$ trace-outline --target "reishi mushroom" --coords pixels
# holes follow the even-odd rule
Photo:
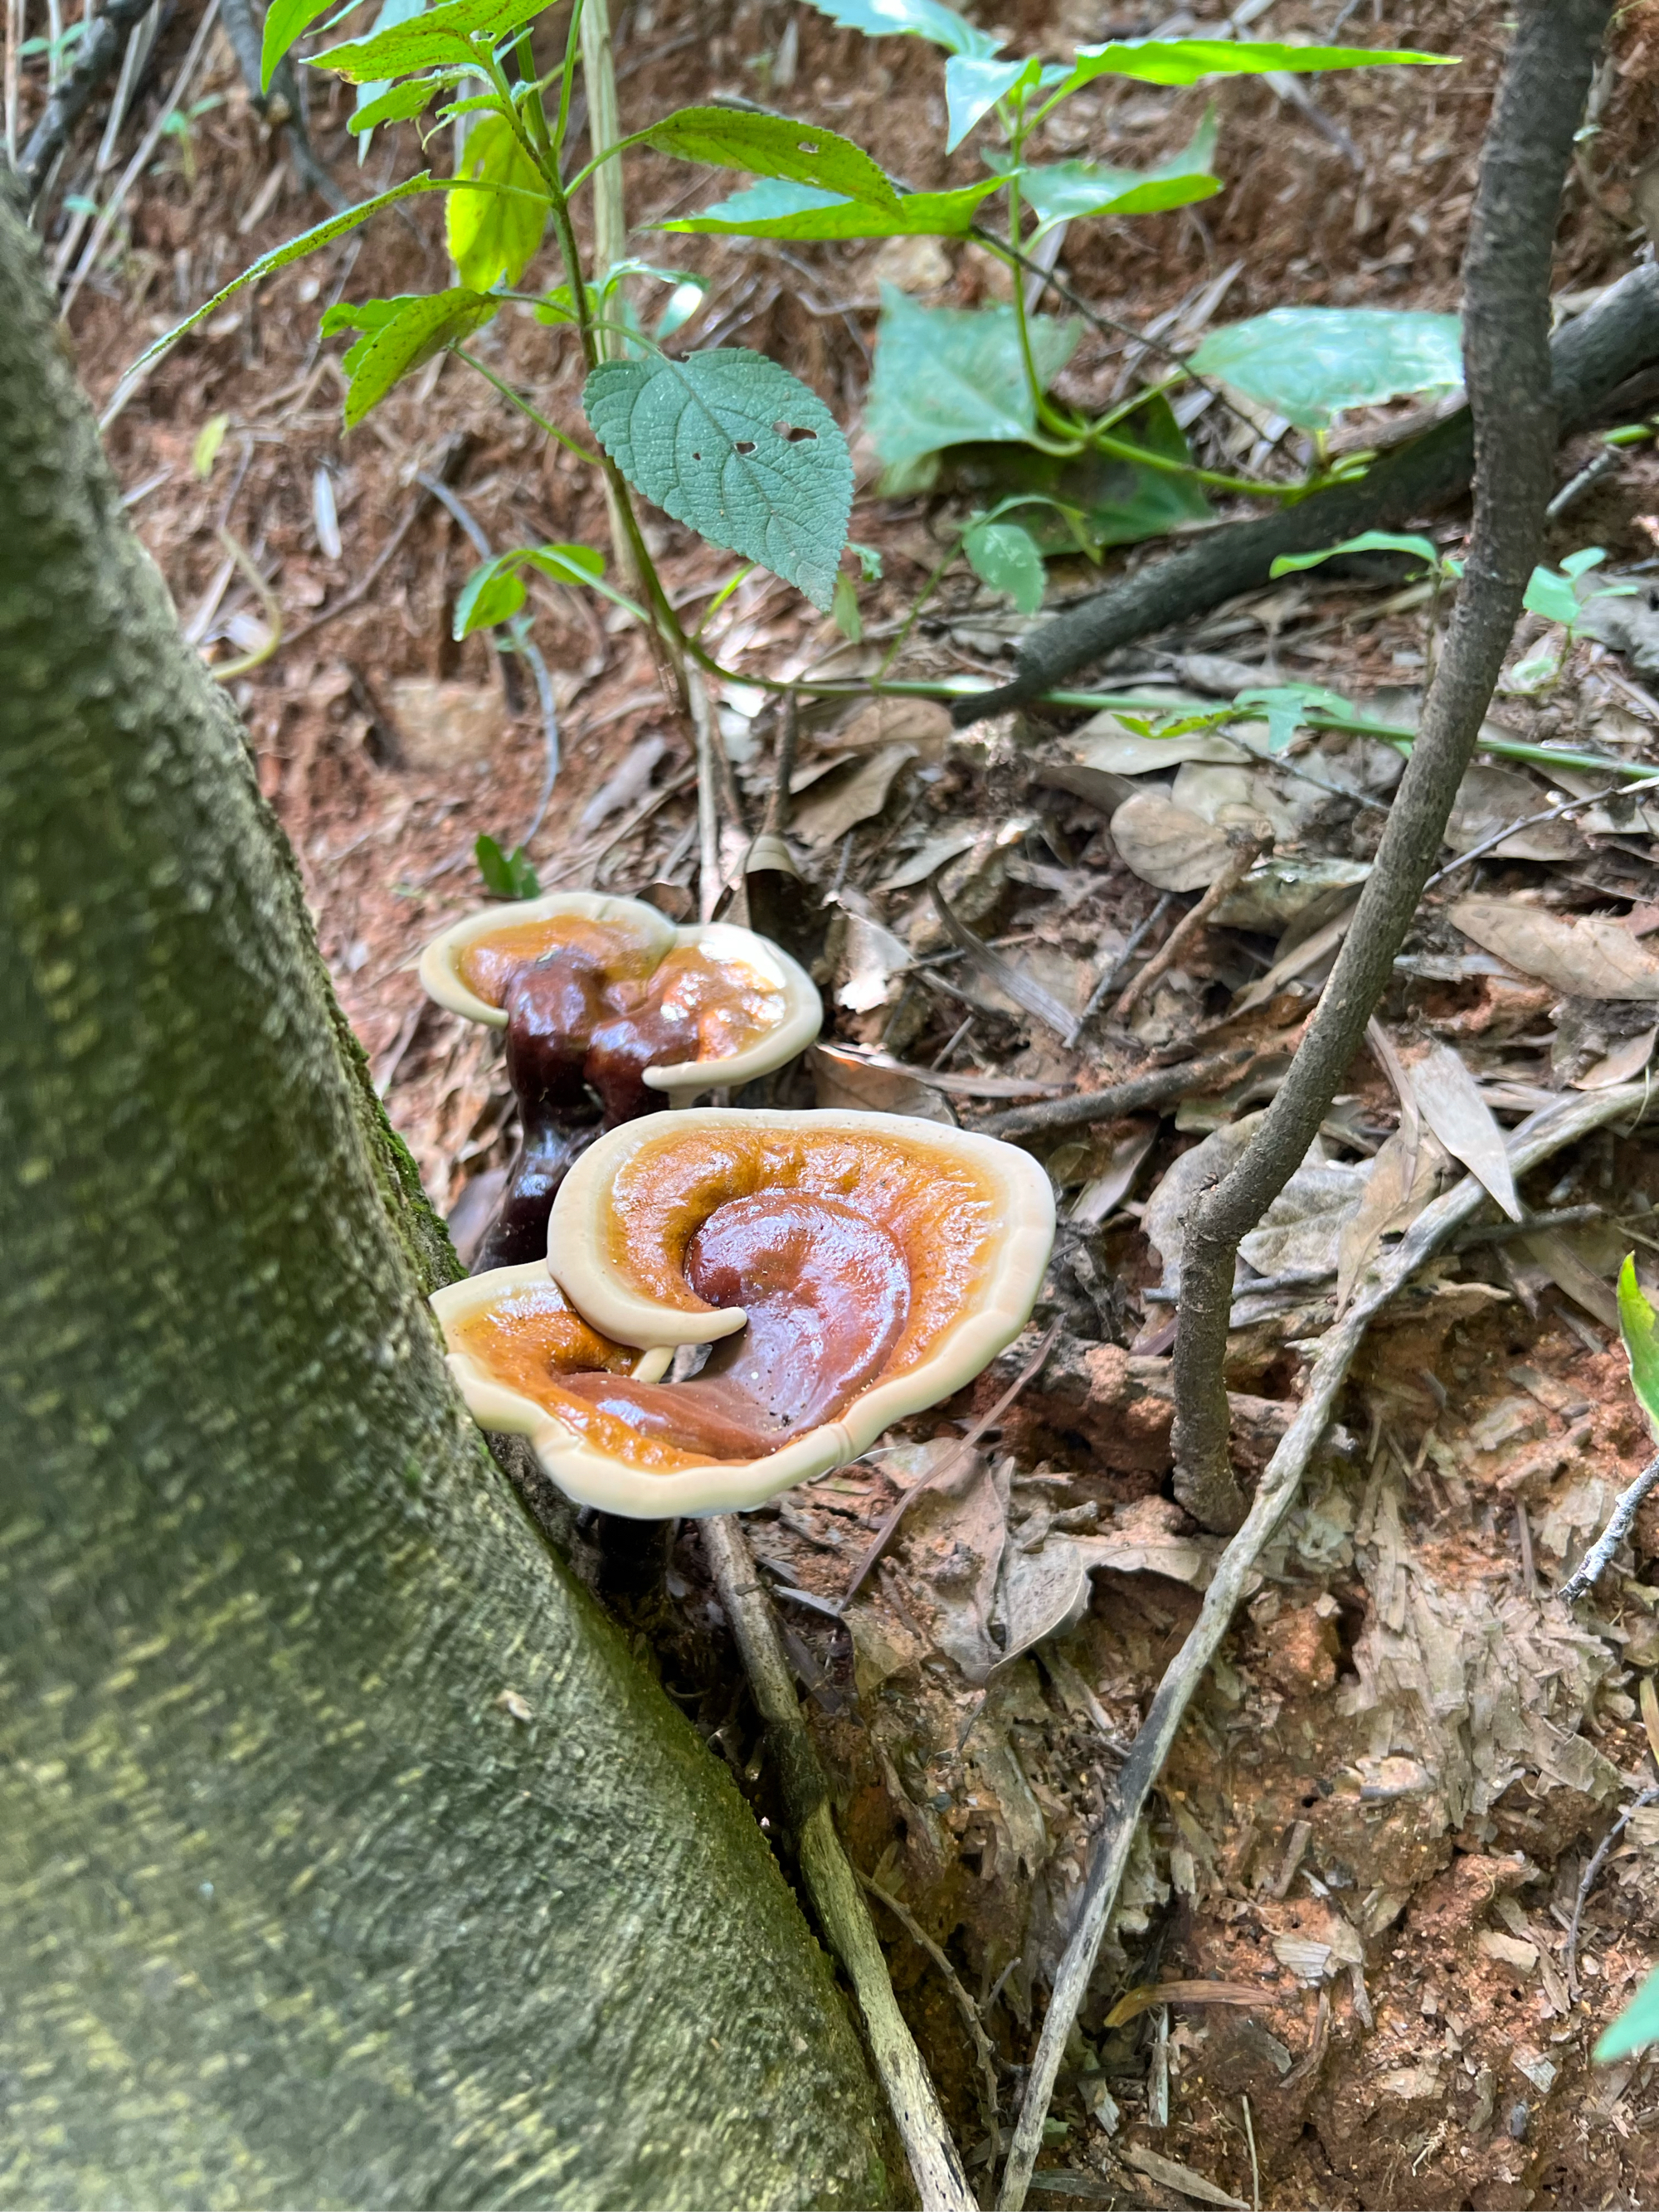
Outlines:
[[[498,907],[461,920],[426,947],[419,972],[429,996],[454,1012],[507,1031],[507,1071],[520,1109],[521,1140],[499,1212],[477,1259],[482,1270],[541,1258],[550,1206],[572,1163],[601,1131],[716,1085],[739,1085],[781,1066],[817,1037],[821,1020],[820,995],[799,965],[767,939],[720,922],[679,928],[646,902],[578,891]]]
[[[959,1390],[1019,1333],[1030,1316],[1053,1243],[1054,1209],[1048,1175],[1030,1156],[1003,1142],[902,1115],[689,1109],[621,1126],[598,1139],[568,1170],[552,1206],[546,1266],[502,1268],[440,1290],[433,1297],[461,1394],[483,1426],[527,1435],[544,1469],[574,1499],[626,1517],[653,1518],[746,1508],[856,1457],[892,1424]],[[714,1346],[697,1376],[665,1382],[676,1346]]]

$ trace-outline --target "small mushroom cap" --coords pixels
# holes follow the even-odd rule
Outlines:
[[[615,937],[620,958],[632,953],[652,971],[677,950],[695,951],[716,965],[732,964],[755,976],[777,1000],[776,1016],[763,1033],[735,1053],[647,1069],[642,1078],[647,1087],[670,1092],[748,1082],[781,1066],[814,1041],[822,1024],[819,992],[799,965],[772,941],[732,924],[708,923],[678,927],[646,902],[586,892],[568,892],[496,906],[459,921],[424,948],[420,963],[421,982],[433,1000],[465,1018],[501,1030],[507,1026],[507,1009],[479,995],[464,973],[464,956],[475,944],[506,936],[520,943],[526,961],[562,941],[561,925],[582,924]]]
[[[574,1313],[614,1350],[712,1341],[744,1326],[743,1310],[709,1308],[690,1290],[681,1267],[690,1238],[726,1200],[775,1189],[830,1194],[880,1223],[904,1253],[912,1280],[908,1319],[878,1376],[833,1419],[750,1461],[716,1461],[629,1429],[623,1421],[556,1392],[539,1402],[508,1388],[476,1357],[457,1350],[457,1322],[535,1278],[536,1268],[504,1269],[439,1292],[434,1301],[452,1346],[452,1365],[469,1405],[483,1425],[527,1433],[544,1468],[574,1499],[626,1516],[652,1518],[746,1508],[858,1456],[893,1422],[949,1396],[973,1378],[1026,1324],[1052,1246],[1054,1210],[1047,1174],[1014,1146],[907,1116],[703,1109],[651,1116],[603,1135],[570,1171],[554,1205],[548,1268]]]

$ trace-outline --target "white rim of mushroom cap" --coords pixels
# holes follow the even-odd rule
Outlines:
[[[508,1025],[507,1011],[479,996],[465,980],[460,962],[469,946],[508,928],[567,917],[624,927],[641,937],[659,965],[673,950],[695,948],[713,961],[739,963],[783,996],[779,1019],[751,1044],[735,1054],[647,1069],[641,1080],[653,1090],[694,1091],[714,1085],[739,1085],[775,1070],[813,1042],[822,1025],[822,1003],[818,991],[800,965],[773,941],[731,923],[710,922],[678,927],[646,902],[590,892],[569,892],[506,903],[465,916],[426,945],[419,963],[420,980],[430,998],[453,1013],[500,1030]]]
[[[639,1467],[604,1450],[541,1405],[501,1386],[470,1356],[451,1353],[451,1367],[470,1408],[483,1425],[527,1435],[546,1473],[575,1501],[630,1518],[692,1516],[750,1507],[860,1456],[892,1423],[948,1397],[973,1379],[1026,1326],[1051,1250],[1055,1213],[1047,1172],[1029,1155],[998,1140],[909,1117],[872,1114],[694,1109],[629,1122],[599,1139],[570,1170],[554,1203],[548,1267],[498,1270],[438,1292],[432,1302],[445,1323],[489,1303],[514,1283],[552,1277],[587,1325],[617,1343],[649,1347],[635,1376],[658,1380],[672,1356],[663,1346],[716,1340],[745,1325],[742,1309],[680,1310],[659,1305],[629,1285],[608,1253],[609,1201],[614,1176],[642,1148],[668,1140],[737,1132],[860,1133],[900,1139],[908,1149],[969,1167],[993,1193],[999,1221],[995,1246],[975,1303],[945,1327],[914,1367],[862,1390],[836,1420],[821,1425],[774,1452],[747,1462],[704,1461],[665,1470]]]

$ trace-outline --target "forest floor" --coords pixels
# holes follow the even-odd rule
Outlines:
[[[1091,2206],[1633,2207],[1659,2202],[1659,2060],[1593,2068],[1590,2045],[1659,1954],[1659,1807],[1637,1811],[1603,1868],[1571,1943],[1581,1881],[1615,1817],[1659,1778],[1659,1511],[1644,1515],[1627,1566],[1571,1614],[1553,1594],[1651,1449],[1618,1341],[1611,1280],[1627,1249],[1651,1283],[1659,1148],[1641,1131],[1605,1133],[1523,1186],[1531,1206],[1582,1217],[1537,1234],[1466,1243],[1384,1310],[1312,1474],[1182,1729],[1060,2078],[1035,2201]],[[1168,1327],[1182,1206],[1240,1118],[1273,1095],[1373,848],[1401,766],[1374,740],[1308,736],[1271,769],[1213,736],[1160,753],[1109,716],[1036,713],[952,731],[929,702],[825,703],[803,719],[793,846],[814,898],[827,1024],[799,1097],[977,1125],[1013,1106],[1096,1087],[1203,1038],[1253,1048],[1230,1091],[1029,1139],[1051,1170],[1063,1222],[1040,1309],[1060,1330],[1046,1366],[944,1480],[920,1493],[873,1574],[841,1602],[877,1525],[1018,1375],[1036,1340],[1024,1337],[968,1391],[869,1455],[749,1516],[858,1866],[949,1959],[955,1988],[898,1920],[876,1907],[901,1997],[980,2187],[996,2163],[998,2120],[960,2008],[982,2024],[1005,2140],[1121,1747],[1196,1613],[1218,1548],[1172,1502]],[[689,908],[696,868],[696,787],[686,731],[643,638],[604,605],[551,586],[532,601],[562,760],[546,805],[547,734],[532,685],[480,635],[450,636],[456,594],[477,558],[461,526],[416,480],[440,474],[492,546],[607,541],[595,482],[452,356],[441,354],[343,436],[341,340],[319,341],[328,304],[447,283],[440,203],[421,199],[238,296],[125,399],[106,434],[136,528],[161,567],[189,635],[222,670],[281,610],[277,651],[231,683],[377,1085],[464,1250],[481,1229],[513,1141],[510,1099],[495,1034],[440,1010],[415,973],[422,945],[483,899],[473,840],[526,841],[544,889],[593,885]],[[1229,1364],[1246,1464],[1260,1466],[1329,1326],[1374,1160],[1398,1132],[1414,1071],[1449,1047],[1470,1077],[1480,1127],[1506,1127],[1567,1087],[1639,1076],[1656,1045],[1645,1000],[1529,970],[1526,931],[1610,915],[1632,959],[1659,924],[1659,817],[1629,800],[1524,834],[1431,894],[1321,1144],[1247,1252]],[[1312,107],[1248,82],[1222,85],[1224,194],[1200,209],[1073,227],[1060,259],[1071,286],[1101,313],[1183,346],[1212,324],[1288,303],[1452,308],[1504,11],[1443,0],[1277,0],[1249,35],[1346,37],[1453,52],[1462,67],[1310,80]],[[884,281],[934,305],[1001,297],[999,266],[974,245],[782,246],[647,234],[639,248],[709,280],[696,343],[744,344],[781,361],[822,395],[854,437],[854,534],[885,564],[862,594],[862,643],[757,570],[712,623],[720,659],[772,676],[869,676],[963,511],[961,499],[884,497],[860,426]],[[246,263],[326,212],[301,191],[215,32],[186,102],[189,127],[162,137],[82,279],[67,201],[106,197],[161,110],[200,20],[192,0],[165,20],[113,157],[95,173],[96,131],[77,140],[46,199],[48,261],[72,296],[66,326],[88,388],[106,405],[137,352]],[[939,154],[940,57],[918,40],[867,41],[789,0],[635,0],[617,9],[617,53],[625,128],[695,99],[750,97],[856,137],[915,185],[974,173]],[[1407,726],[1431,650],[1424,596],[1322,571],[1236,600],[1180,633],[1145,640],[1088,680],[1175,701],[1246,682],[1314,682]],[[1638,224],[1659,123],[1659,6],[1637,0],[1620,22],[1562,227],[1556,287],[1579,306],[1645,252]],[[692,1523],[646,1597],[617,1589],[641,1652],[720,1751],[758,1810],[779,1825],[758,1734]],[[1317,898],[1240,915],[1201,934],[1123,1020],[1114,983],[1077,1040],[1071,1026],[1155,912],[1178,921],[1188,890],[1160,905],[1161,841],[1266,824]],[[1638,641],[1626,653],[1582,639],[1541,695],[1500,692],[1493,720],[1521,737],[1659,764],[1659,706]],[[1068,109],[1050,156],[1142,166],[1185,142],[1208,95],[1124,85]],[[1001,679],[1021,623],[958,563],[893,671]],[[1659,453],[1637,447],[1553,526],[1548,557],[1605,547],[1615,570],[1656,566]],[[580,364],[570,336],[504,314],[473,343],[544,416],[580,429]],[[309,128],[319,158],[349,195],[422,166],[409,125],[380,133],[357,167],[343,88],[317,79]],[[1112,0],[1000,0],[995,19],[1020,50],[1140,33],[1161,26]],[[1457,850],[1577,787],[1511,763],[1474,770],[1454,819]],[[720,722],[752,821],[772,778],[778,720],[759,688],[730,687]],[[681,607],[711,598],[732,563],[653,511],[649,543]],[[1086,331],[1060,389],[1099,402],[1132,385],[1137,355]],[[641,225],[699,203],[708,174],[655,158],[629,173]],[[953,910],[1051,1012],[1011,997],[986,960],[951,952],[925,879],[947,860]],[[1223,466],[1273,459],[1213,410],[1193,434]],[[1048,607],[1088,589],[1080,558],[1049,564]],[[1475,895],[1498,912],[1482,950],[1449,906]],[[1431,517],[1443,544],[1462,538],[1467,512]],[[1161,27],[1203,31],[1213,0]],[[1564,484],[1600,442],[1563,448]]]

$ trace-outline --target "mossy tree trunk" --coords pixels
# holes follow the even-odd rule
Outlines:
[[[257,792],[235,718],[183,645],[161,580],[127,527],[88,410],[58,345],[33,244],[0,190],[0,2201],[20,2205],[865,2206],[889,2202],[880,2101],[828,1968],[737,1791],[531,1528],[455,1402],[416,1276],[442,1252],[351,1064],[284,845]]]

